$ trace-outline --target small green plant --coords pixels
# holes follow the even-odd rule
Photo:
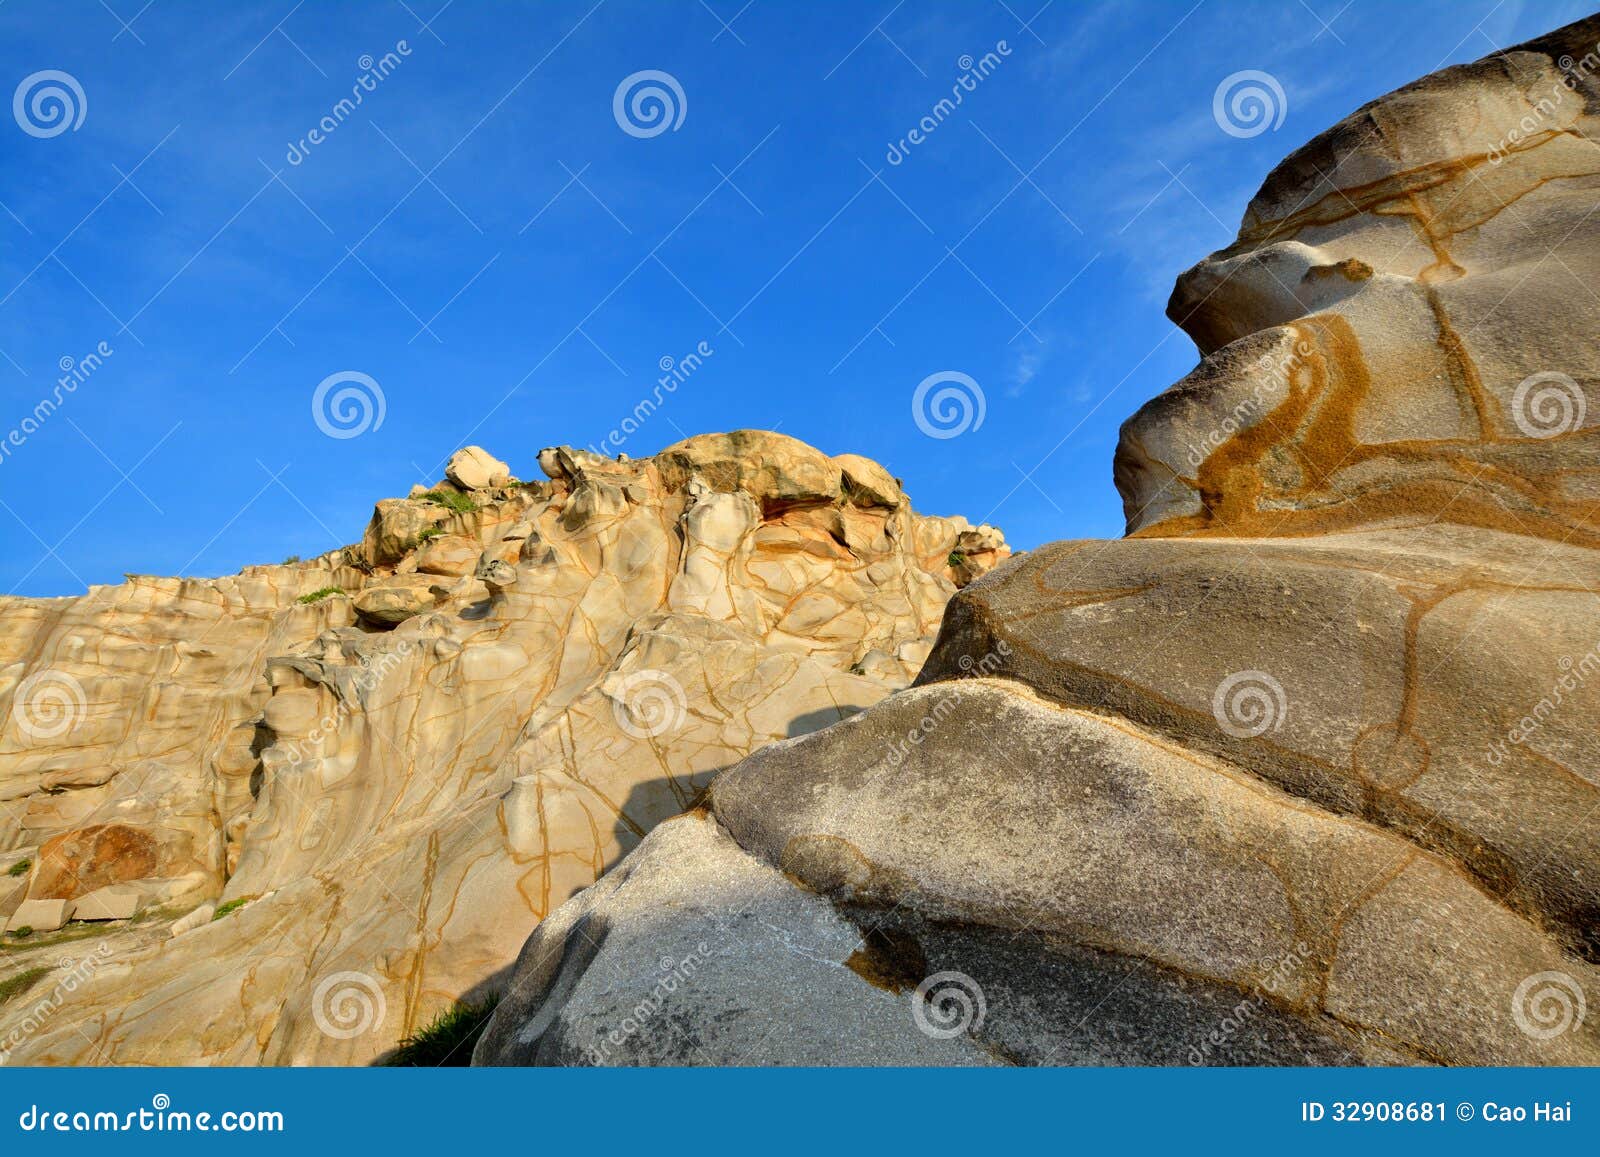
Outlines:
[[[34,931],[31,926],[24,925],[13,930],[8,934],[19,939],[24,939],[32,936]]]
[[[425,1027],[401,1041],[394,1052],[382,1063],[389,1067],[449,1067],[466,1066],[489,1018],[499,1002],[499,995],[494,995],[479,1003],[458,1003],[441,1013]]]
[[[420,532],[417,536],[416,540],[419,545],[434,538],[442,536],[444,532],[440,527],[430,527]]]
[[[454,491],[434,490],[421,495],[419,500],[441,506],[456,513],[471,513],[478,508],[471,496]]]
[[[24,858],[11,865],[6,874],[11,877],[19,877],[28,873],[32,864],[31,859]]]
[[[0,981],[0,1005],[11,999],[24,993],[52,970],[47,965],[28,969],[16,975]]]
[[[258,897],[257,895],[246,895],[225,902],[216,908],[212,917],[212,922],[222,919],[248,904]]]
[[[283,565],[287,566],[297,564],[301,562],[301,556],[297,554],[289,554],[283,561]]]
[[[958,569],[967,562],[967,557],[963,552],[957,551],[953,551],[948,555],[947,564],[951,569]]]
[[[336,586],[328,586],[299,597],[296,601],[301,604],[313,604],[331,596],[341,596],[346,594],[342,587]]]

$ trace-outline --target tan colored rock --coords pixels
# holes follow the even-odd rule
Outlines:
[[[834,456],[832,460],[841,470],[843,488],[850,501],[856,505],[895,508],[905,500],[899,481],[880,465],[860,455],[843,454]]]
[[[800,503],[810,501],[834,502],[842,498],[842,469],[837,462],[794,438],[766,431],[745,430],[724,434],[697,435],[665,449],[657,457],[662,478],[669,490],[680,490],[697,478],[719,493],[744,493],[764,504]]]
[[[428,539],[416,554],[416,571],[423,574],[451,577],[459,577],[473,573],[483,548],[476,538],[463,535],[447,535]]]
[[[828,727],[910,683],[955,589],[946,560],[968,523],[916,514],[907,503],[863,502],[828,456],[780,435],[749,432],[686,442],[663,458],[622,461],[564,447],[542,454],[548,485],[473,492],[471,510],[424,499],[380,501],[362,544],[337,555],[352,564],[288,579],[279,568],[262,568],[252,609],[210,610],[230,581],[164,587],[136,613],[96,621],[73,600],[0,602],[0,670],[17,683],[54,664],[79,676],[91,704],[79,730],[31,742],[27,776],[0,761],[0,847],[32,847],[59,838],[63,895],[126,882],[153,908],[186,914],[105,926],[113,957],[12,1053],[15,1063],[368,1063],[506,970],[535,924],[626,854],[655,825],[693,805],[717,773],[761,746]],[[172,679],[158,731],[145,738],[136,712],[151,713],[136,690]],[[128,856],[100,856],[116,823],[127,825]],[[125,683],[100,682],[110,655],[139,672]],[[331,585],[349,593],[302,605],[296,599]],[[369,1011],[351,1033],[335,1018],[350,1009]],[[852,478],[887,478],[870,463],[852,465]],[[183,612],[207,615],[189,635]],[[84,744],[92,725],[108,738]]]
[[[73,916],[75,901],[68,899],[29,899],[20,904],[12,914],[6,925],[7,933],[30,928],[34,933],[55,931],[64,926]]]
[[[141,909],[141,896],[136,888],[118,885],[109,885],[87,894],[76,901],[72,918],[81,921],[114,921],[131,919]]]
[[[169,927],[169,935],[175,937],[210,924],[214,918],[216,907],[214,902],[208,901],[173,921]]]
[[[354,606],[357,613],[364,621],[377,625],[394,625],[430,610],[439,602],[438,579],[428,574],[397,574],[386,579],[373,581],[355,596]]]
[[[700,816],[658,828],[605,879],[551,916],[530,939],[474,1057],[481,1064],[836,1063],[830,1041],[848,1039],[847,1064],[950,1063],[922,1047],[928,1035],[949,1041],[957,1063],[1600,1065],[1600,889],[1600,644],[1597,444],[1600,321],[1575,284],[1599,277],[1600,16],[1536,41],[1430,77],[1369,105],[1280,164],[1250,206],[1238,242],[1181,276],[1168,311],[1197,341],[1201,366],[1125,423],[1115,465],[1131,537],[1115,542],[1059,542],[1003,563],[956,594],[916,686],[826,731],[763,748],[716,779]],[[659,981],[648,950],[673,960],[693,945],[696,973],[639,1032],[615,1032]],[[885,1017],[884,989],[902,994],[903,1017]],[[962,527],[961,549],[978,554],[983,531]],[[787,1002],[797,987],[809,996],[803,1018]]]
[[[29,858],[34,899],[80,895],[146,866],[156,873],[141,883],[152,896],[220,890],[234,845],[230,833],[252,805],[254,717],[272,694],[261,674],[266,655],[306,645],[323,629],[352,621],[348,599],[329,599],[303,606],[297,599],[327,585],[357,589],[363,576],[326,559],[289,567],[258,567],[221,579],[160,579],[137,575],[121,586],[96,587],[77,599],[0,599],[0,849],[0,866]],[[136,845],[157,850],[125,860],[119,849]]]
[[[0,876],[0,920],[7,919],[26,898],[27,888],[27,880],[23,877]]]
[[[378,503],[364,539],[362,553],[365,561],[374,566],[391,566],[403,559],[420,545],[428,531],[446,533],[445,528],[458,524],[462,519],[443,506],[418,498],[382,500]]]
[[[953,580],[958,587],[965,587],[1009,558],[1012,553],[999,530],[985,523],[977,528],[961,531],[948,559]]]
[[[446,477],[463,491],[482,490],[505,485],[511,476],[509,465],[495,458],[480,447],[470,446],[453,453],[446,467]]]

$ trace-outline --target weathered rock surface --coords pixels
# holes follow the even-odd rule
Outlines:
[[[7,933],[50,932],[59,929],[71,919],[76,905],[74,900],[66,899],[26,899],[17,907],[6,926]]]
[[[509,465],[495,458],[480,447],[470,446],[456,452],[449,460],[446,467],[446,478],[458,488],[465,491],[483,490],[506,485],[511,476]]]
[[[1447,70],[1373,103],[1301,149],[1268,177],[1235,244],[1182,275],[1168,312],[1200,346],[1201,366],[1126,422],[1115,462],[1130,538],[1055,544],[1005,564],[956,595],[918,685],[829,730],[766,747],[719,777],[701,811],[655,831],[615,871],[542,924],[528,943],[474,1059],[481,1063],[1600,1063],[1600,737],[1600,544],[1596,538],[1600,347],[1588,284],[1600,275],[1600,17],[1472,65]]]
[[[137,889],[125,886],[109,885],[92,892],[75,902],[71,919],[78,921],[100,921],[127,920],[137,914],[141,898]]]
[[[34,936],[0,945],[0,978],[62,956],[40,932],[79,914],[111,922],[83,954],[96,965],[47,1017],[30,1018],[31,1006],[0,1007],[0,1051],[16,1064],[366,1063],[455,1004],[495,989],[534,924],[618,860],[657,823],[690,807],[716,773],[769,742],[825,727],[909,684],[926,656],[948,597],[973,574],[950,558],[964,540],[982,569],[1008,553],[993,528],[917,515],[886,470],[854,455],[835,460],[787,436],[744,431],[691,439],[654,458],[623,462],[562,448],[539,455],[550,481],[525,486],[483,451],[458,453],[441,485],[378,504],[362,543],[314,560],[213,580],[135,579],[73,599],[0,601],[0,868],[28,860],[7,907],[33,920]]]
[[[1199,368],[1125,423],[1115,469],[1131,533],[1168,535],[1303,536],[1358,526],[1410,526],[1443,510],[1451,522],[1600,547],[1595,501],[1600,498],[1600,318],[1586,289],[1600,265],[1600,232],[1591,216],[1600,183],[1595,28],[1586,20],[1534,42],[1426,78],[1363,108],[1283,161],[1250,204],[1237,242],[1180,276],[1167,310],[1206,354]]]

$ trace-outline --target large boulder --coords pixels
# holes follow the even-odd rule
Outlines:
[[[368,585],[354,598],[354,608],[364,622],[379,626],[392,626],[432,609],[446,593],[439,588],[439,579],[430,574],[397,574]]]
[[[7,933],[35,933],[56,931],[64,926],[72,917],[76,901],[69,899],[27,899],[15,909],[6,925]]]
[[[722,493],[744,492],[763,504],[839,501],[843,493],[843,473],[839,462],[794,438],[767,431],[743,430],[725,434],[698,435],[668,447],[657,456],[663,481],[671,489],[681,489],[694,479]]]
[[[1115,542],[1060,542],[998,566],[956,595],[916,686],[829,730],[766,747],[719,777],[700,812],[654,832],[612,875],[553,915],[529,941],[474,1058],[488,1064],[764,1063],[1600,1064],[1600,862],[1600,743],[1592,723],[1600,704],[1600,543],[1594,535],[1600,332],[1577,282],[1600,278],[1599,17],[1472,65],[1446,70],[1369,105],[1279,165],[1251,204],[1237,243],[1180,277],[1169,312],[1197,341],[1201,366],[1125,423],[1115,465],[1131,537]]]
[[[468,491],[488,489],[505,485],[511,477],[509,466],[480,447],[470,446],[454,452],[446,466],[446,476],[449,481],[462,490]]]

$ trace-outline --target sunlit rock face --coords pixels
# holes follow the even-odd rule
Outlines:
[[[825,727],[908,685],[925,659],[949,596],[1010,553],[994,528],[917,514],[891,474],[858,455],[828,456],[787,436],[743,430],[688,439],[652,459],[621,461],[560,447],[538,455],[545,480],[524,484],[478,447],[458,452],[440,484],[379,503],[362,542],[323,557],[212,580],[136,579],[68,600],[0,600],[0,919],[40,926],[0,947],[0,977],[78,957],[34,986],[63,996],[44,1017],[28,1001],[0,1005],[0,1050],[13,1064],[367,1063],[447,1010],[495,989],[534,924],[630,850],[654,825],[692,805],[715,774],[764,744]],[[41,920],[70,917],[81,901],[86,918],[50,936]]]
[[[1180,276],[1167,313],[1193,337],[1205,358],[1195,371],[1125,423],[1115,465],[1130,532],[1164,535],[1304,536],[1362,526],[1406,526],[1445,512],[1452,522],[1596,546],[1600,495],[1600,318],[1590,288],[1600,261],[1600,224],[1592,216],[1600,185],[1600,62],[1592,26],[1585,22],[1526,45],[1428,78],[1366,106],[1283,161],[1251,202],[1237,242]]]
[[[556,912],[530,939],[476,1055],[480,1063],[1600,1064],[1600,842],[1600,594],[1597,329],[1600,18],[1476,64],[1447,70],[1373,103],[1306,146],[1275,170],[1249,208],[1238,242],[1181,276],[1169,311],[1201,347],[1198,368],[1127,421],[1115,462],[1130,538],[1056,543],[1008,562],[955,595],[916,686],[829,730],[766,747],[716,779],[706,808],[657,830],[596,886]]]

